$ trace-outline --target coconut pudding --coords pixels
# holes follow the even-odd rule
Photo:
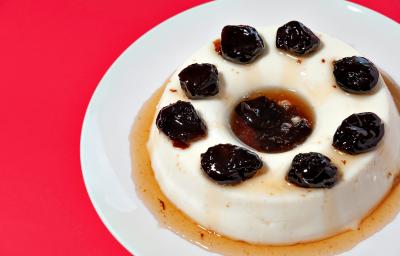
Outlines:
[[[220,43],[211,42],[193,54],[170,79],[159,102],[147,145],[155,176],[163,193],[183,212],[201,226],[230,238],[251,243],[281,245],[318,240],[358,226],[361,220],[379,203],[390,189],[400,166],[400,160],[397,156],[400,149],[400,118],[389,91],[374,64],[348,45],[323,33],[314,33],[301,23],[293,21],[279,27],[225,26],[222,31]]]

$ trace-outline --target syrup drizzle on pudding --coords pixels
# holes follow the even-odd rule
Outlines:
[[[327,256],[334,255],[349,250],[363,240],[371,236],[393,220],[400,210],[400,191],[399,178],[389,174],[387,178],[393,180],[393,187],[382,202],[362,221],[358,229],[344,232],[326,239],[314,242],[303,243],[287,246],[275,246],[251,244],[241,241],[233,240],[215,233],[204,228],[197,224],[175,207],[164,195],[155,179],[146,145],[152,123],[153,123],[157,104],[165,88],[165,85],[155,92],[152,96],[142,107],[133,125],[130,136],[130,140],[132,167],[132,177],[136,185],[136,192],[150,211],[156,218],[162,227],[170,229],[182,237],[205,249],[225,255],[268,255],[281,256],[285,255],[302,256]],[[393,81],[387,76],[383,76],[384,80],[392,95],[398,109],[400,109],[400,91]]]

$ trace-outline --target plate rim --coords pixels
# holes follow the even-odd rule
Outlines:
[[[89,184],[88,165],[85,150],[85,143],[87,143],[87,135],[90,118],[89,116],[96,101],[96,97],[102,89],[104,81],[110,74],[113,69],[118,65],[120,59],[131,49],[142,42],[151,38],[154,33],[155,33],[167,24],[185,15],[189,15],[194,12],[202,8],[207,8],[212,5],[216,5],[220,2],[230,2],[227,0],[222,0],[218,1],[211,1],[200,4],[184,10],[164,20],[151,28],[135,40],[117,56],[104,73],[92,93],[88,104],[87,105],[82,123],[80,137],[79,151],[81,172],[85,187],[85,189],[94,208],[101,221],[112,235],[129,253],[132,253],[136,256],[141,256],[134,246],[131,246],[119,233],[113,226],[113,225],[105,215],[104,212],[95,199],[93,189]],[[350,1],[331,0],[331,2],[336,2],[345,5],[352,5],[375,16],[379,16],[380,19],[384,19],[387,22],[392,23],[400,27],[398,22],[372,9]]]
[[[89,185],[87,171],[88,167],[87,166],[84,150],[88,129],[89,113],[92,110],[96,95],[98,95],[102,87],[103,82],[110,73],[110,72],[118,63],[121,58],[132,48],[137,44],[151,37],[153,33],[154,33],[161,28],[159,27],[170,22],[180,16],[204,7],[210,5],[214,5],[217,1],[210,1],[192,7],[182,11],[168,18],[154,26],[149,30],[135,40],[116,57],[110,66],[106,70],[97,84],[93,92],[87,105],[82,123],[80,137],[79,151],[81,171],[82,178],[84,183],[86,192],[95,210],[101,221],[117,242],[125,248],[128,252],[133,254],[136,256],[141,256],[135,248],[129,245],[127,241],[115,230],[96,201],[93,194],[92,189]]]

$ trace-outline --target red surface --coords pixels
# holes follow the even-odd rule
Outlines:
[[[86,107],[97,84],[107,69],[120,53],[142,34],[162,21],[205,0],[161,0],[145,1],[123,0],[104,1],[94,0],[68,0],[58,1],[42,0],[30,1],[2,0],[0,4],[0,116],[0,172],[0,255],[129,255],[127,251],[112,237],[100,220],[90,202],[83,183],[79,159],[79,143],[81,127]],[[354,0],[356,2],[376,10],[400,22],[400,2],[396,0]]]

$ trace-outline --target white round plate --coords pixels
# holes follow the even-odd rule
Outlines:
[[[336,0],[327,1],[309,0],[296,1],[292,0],[266,1],[262,0],[224,0],[204,4],[173,17],[154,28],[131,45],[115,62],[103,77],[91,99],[83,125],[81,140],[81,162],[84,180],[90,197],[95,208],[104,223],[120,243],[137,256],[172,255],[179,256],[187,255],[196,256],[215,255],[192,244],[166,229],[160,227],[155,219],[136,195],[131,172],[128,135],[136,115],[143,102],[163,83],[176,68],[198,48],[218,37],[222,27],[227,24],[248,24],[253,26],[272,25],[280,25],[292,20],[299,20],[315,30],[322,31],[347,42],[372,60],[398,83],[400,82],[400,60],[398,50],[400,43],[400,26],[393,21],[368,9],[348,2]],[[353,256],[379,255],[384,251],[385,256],[400,256],[400,243],[396,242],[400,236],[400,215],[395,220],[377,233],[342,255]]]

